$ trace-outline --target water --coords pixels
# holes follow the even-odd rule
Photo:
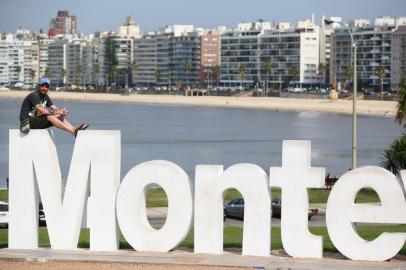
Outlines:
[[[72,123],[89,122],[92,129],[105,130],[121,130],[122,150],[122,178],[134,166],[142,162],[157,159],[169,160],[179,165],[194,179],[194,169],[197,164],[220,164],[226,166],[244,162],[257,164],[269,172],[269,166],[281,166],[282,139],[312,140],[312,166],[323,167],[332,175],[340,176],[351,167],[351,116],[347,115],[305,112],[301,113],[265,110],[219,108],[205,107],[187,107],[183,106],[69,102],[56,100],[56,104],[61,107],[66,106],[70,111],[69,119]],[[402,133],[403,129],[395,124],[392,118],[358,117],[358,166],[379,164],[383,150],[397,137]],[[8,129],[18,128],[18,118],[21,100],[13,99],[2,99],[0,105],[0,186],[4,186],[4,181],[8,174]],[[74,144],[74,137],[68,134],[53,128],[62,172],[66,179]]]

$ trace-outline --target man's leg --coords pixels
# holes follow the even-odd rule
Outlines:
[[[59,114],[55,115],[57,118],[67,126],[68,126],[72,129],[77,129],[78,127],[75,128],[63,115],[57,115]]]
[[[57,117],[58,116],[51,115],[49,116],[47,116],[48,121],[52,123],[53,125],[54,126],[58,128],[66,131],[73,135],[77,134],[76,133],[76,129],[65,119],[62,120]]]

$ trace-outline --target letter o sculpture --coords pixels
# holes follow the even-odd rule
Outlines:
[[[131,169],[124,178],[120,186],[117,196],[116,208],[118,222],[122,233],[130,245],[137,251],[145,251],[166,252],[178,246],[186,237],[190,229],[193,212],[193,204],[190,181],[188,175],[180,167],[173,163],[166,161],[157,160],[142,163]],[[166,221],[164,225],[161,229],[155,229],[150,225],[147,217],[145,201],[145,192],[147,187],[152,184],[158,184],[165,190],[168,200],[168,211]]]

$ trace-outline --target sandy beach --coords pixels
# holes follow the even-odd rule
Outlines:
[[[231,97],[209,96],[186,96],[164,95],[152,95],[134,94],[125,96],[117,94],[95,93],[81,93],[59,92],[51,91],[49,94],[52,99],[86,102],[104,102],[127,103],[150,104],[162,104],[192,106],[209,106],[235,108],[282,110],[305,112],[335,113],[352,114],[352,100],[307,99],[289,98],[261,97]],[[357,114],[362,115],[385,117],[394,117],[397,109],[397,102],[393,101],[361,100],[357,100]],[[13,98],[22,99],[29,93],[26,91],[18,91],[6,90],[0,92],[0,99]]]

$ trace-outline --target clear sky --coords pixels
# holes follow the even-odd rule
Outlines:
[[[406,0],[282,0],[278,1],[272,0],[0,0],[0,32],[14,32],[20,25],[34,31],[41,29],[48,30],[50,18],[56,17],[57,10],[67,10],[73,15],[77,16],[79,32],[89,34],[98,31],[106,31],[115,30],[118,26],[123,24],[127,16],[131,15],[140,26],[142,31],[154,31],[166,25],[177,24],[192,24],[199,27],[210,28],[222,25],[234,28],[238,22],[252,22],[261,18],[268,21],[275,22],[287,21],[293,23],[298,20],[310,18],[313,12],[318,25],[322,15],[343,17],[344,21],[360,17],[371,19],[382,15],[395,16],[406,16]]]

